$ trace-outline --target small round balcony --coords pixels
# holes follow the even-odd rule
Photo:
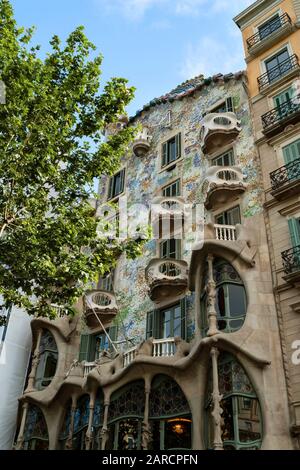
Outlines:
[[[202,121],[202,127],[200,133],[201,145],[204,153],[210,153],[215,151],[222,147],[227,145],[236,139],[241,130],[240,121],[238,121],[236,114],[232,112],[225,112],[221,113],[210,113],[205,116]]]
[[[140,131],[139,131],[133,143],[132,148],[133,152],[135,156],[141,158],[145,156],[148,152],[150,148],[152,139],[147,128],[144,128]]]
[[[208,210],[215,208],[234,199],[246,191],[247,186],[244,180],[242,172],[239,167],[229,167],[211,166],[207,172],[207,176],[205,182],[208,188],[206,197],[205,206]]]
[[[118,308],[115,297],[113,293],[99,290],[89,291],[85,296],[85,313],[87,325],[92,328],[99,326],[98,318],[104,323],[110,322],[116,315],[118,311]]]
[[[150,291],[150,297],[152,301],[160,301],[170,297],[174,297],[182,295],[186,291],[188,284],[188,265],[185,261],[172,259],[171,258],[165,259],[152,259],[146,269],[146,278]]]

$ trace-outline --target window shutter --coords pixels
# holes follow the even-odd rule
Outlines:
[[[167,154],[168,146],[167,142],[166,142],[162,144],[162,167],[164,167],[167,163]]]
[[[181,304],[181,331],[182,339],[186,340],[187,338],[187,321],[186,314],[187,310],[186,305],[186,298],[182,298],[180,302]]]
[[[92,362],[95,360],[96,354],[96,335],[89,335],[89,342],[88,355],[88,359],[86,359],[90,362]]]
[[[181,241],[180,239],[176,239],[175,242],[176,250],[176,254],[175,258],[178,260],[182,259],[181,258]]]
[[[90,337],[92,335],[86,334],[82,334],[81,336],[80,343],[79,358],[79,362],[86,361],[90,360],[89,359],[89,355]]]
[[[146,339],[153,337],[153,327],[154,315],[154,311],[151,311],[147,313],[146,326]]]
[[[233,102],[232,97],[230,97],[226,99],[226,108],[227,112],[233,112],[234,110],[233,106]]]
[[[118,326],[116,325],[112,326],[111,325],[108,331],[109,336],[112,342],[113,342],[117,341],[118,333]],[[114,350],[112,346],[110,342],[110,346],[109,346],[111,351],[115,351]]]
[[[287,164],[299,158],[300,158],[300,139],[298,139],[298,140],[283,148],[283,154],[286,165]]]
[[[299,227],[300,227],[298,218],[293,218],[288,220],[289,229],[292,246],[295,247],[300,245],[300,231]]]
[[[114,177],[110,177],[109,182],[108,198],[109,199],[111,199],[113,196],[113,189],[114,181]]]
[[[159,339],[160,337],[160,311],[158,310],[154,310],[153,313],[153,336],[155,339]]]
[[[178,133],[175,138],[176,148],[176,159],[179,159],[181,156],[181,133]]]
[[[121,170],[120,175],[120,194],[124,192],[125,176],[125,168]]]

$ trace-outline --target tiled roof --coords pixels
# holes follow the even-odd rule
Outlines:
[[[238,80],[245,75],[245,71],[240,71],[236,73],[232,73],[224,75],[222,74],[218,74],[208,78],[204,78],[204,76],[200,75],[192,79],[186,81],[179,85],[167,94],[162,96],[158,98],[155,98],[145,105],[142,110],[138,110],[134,116],[130,118],[130,122],[131,121],[140,116],[143,111],[146,111],[155,106],[163,103],[172,102],[193,94],[204,87],[209,85],[213,83],[227,82],[232,79]]]

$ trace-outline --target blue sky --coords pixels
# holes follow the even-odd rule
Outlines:
[[[104,56],[103,69],[103,81],[113,76],[122,76],[128,78],[130,83],[137,88],[135,99],[128,110],[131,115],[152,99],[169,91],[183,81],[202,73],[206,76],[221,72],[225,73],[237,71],[245,67],[240,31],[231,19],[254,0],[42,0],[11,0],[15,11],[15,15],[19,25],[37,27],[35,42],[41,44],[43,52],[48,49],[49,40],[53,34],[58,34],[62,39],[78,25],[85,25],[86,34]]]

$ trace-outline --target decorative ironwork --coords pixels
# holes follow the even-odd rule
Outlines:
[[[242,366],[229,354],[224,353],[220,356],[219,369],[219,389],[221,394],[225,397],[230,394],[237,393],[243,393],[255,396],[255,393],[251,384]]]
[[[292,181],[300,178],[300,158],[299,158],[285,165],[274,171],[270,175],[272,189],[275,190]]]
[[[258,32],[247,39],[247,45],[249,51],[253,46],[254,46],[261,42],[267,38],[274,32],[281,28],[282,28],[288,24],[291,24],[291,20],[290,16],[286,13],[285,13],[279,17],[274,21],[270,21],[269,24],[266,24],[263,29],[263,34],[262,31],[258,31]]]
[[[266,113],[262,115],[262,120],[263,128],[266,129],[281,122],[294,115],[300,112],[300,95],[296,95],[298,96],[292,98],[273,109]]]
[[[284,268],[286,274],[291,274],[295,272],[300,271],[300,245],[297,246],[292,248],[283,252],[282,251],[282,256]]]
[[[178,384],[173,380],[164,376],[157,376],[153,383],[150,394],[150,408],[149,415],[151,418],[166,417],[176,416],[190,413],[190,409],[184,394]]]
[[[109,422],[119,419],[123,417],[139,417],[143,418],[144,414],[144,405],[145,401],[144,388],[144,381],[138,381],[133,383],[129,386],[121,389],[116,392],[113,396],[109,408]]]
[[[299,67],[298,55],[294,54],[287,59],[283,61],[278,65],[272,68],[258,78],[259,89],[262,90],[273,82],[286,74],[292,70]]]

